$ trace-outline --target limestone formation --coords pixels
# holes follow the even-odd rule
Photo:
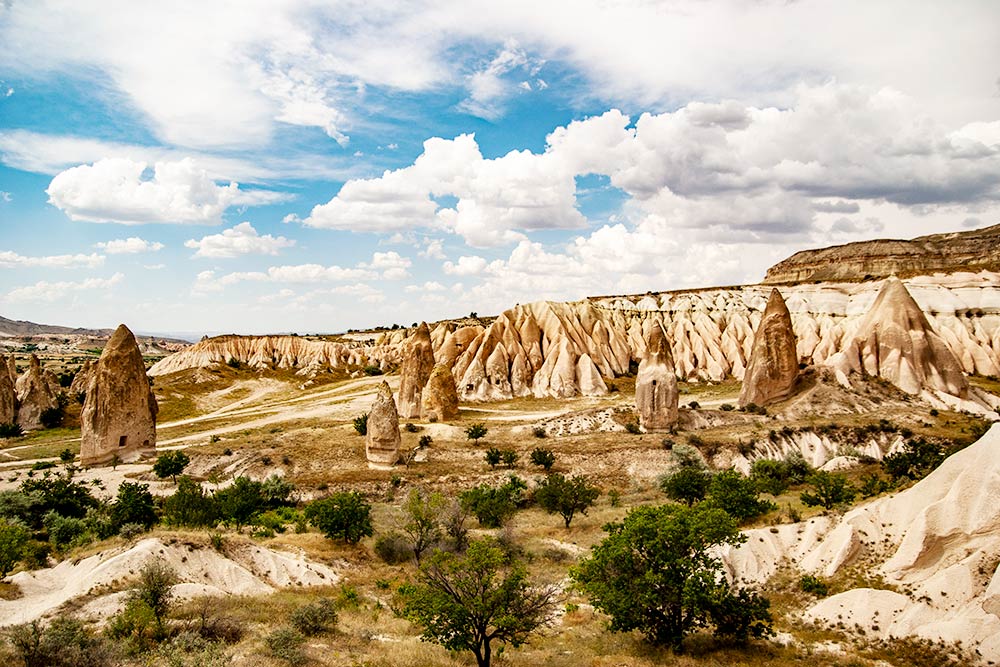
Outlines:
[[[423,390],[434,367],[434,356],[429,328],[426,323],[421,323],[412,336],[408,338],[404,344],[403,359],[400,374],[400,383],[398,397],[399,416],[405,419],[419,418],[421,413],[421,398]]]
[[[15,422],[16,412],[16,395],[15,386],[5,368],[0,370],[0,424],[6,424]]]
[[[8,373],[12,383],[16,384],[18,377],[15,354],[11,353],[6,359],[6,365]]]
[[[754,340],[749,362],[744,375],[739,401],[741,408],[751,403],[762,406],[785,399],[791,394],[798,375],[797,341],[792,324],[791,317],[783,298],[777,289],[773,289],[762,318],[754,335]]]
[[[77,396],[82,393],[85,394],[89,385],[90,378],[94,371],[94,362],[87,359],[77,372],[70,386],[70,395]]]
[[[449,366],[442,364],[436,364],[433,369],[422,394],[422,417],[433,422],[443,422],[455,419],[458,415],[458,397],[454,377]]]
[[[34,430],[42,427],[41,416],[44,411],[57,406],[57,400],[41,368],[38,357],[33,354],[30,358],[28,371],[17,380],[17,395],[19,403],[17,422],[25,430]]]
[[[379,389],[368,416],[366,440],[366,457],[371,467],[387,467],[396,464],[399,460],[399,451],[401,440],[399,426],[399,419],[392,391],[387,382],[383,381]]]
[[[157,403],[146,374],[142,356],[132,332],[124,325],[120,325],[108,341],[96,365],[91,373],[81,417],[81,463],[86,466],[104,465],[116,460],[126,462],[155,454]]]
[[[647,338],[646,353],[639,365],[635,389],[635,398],[641,426],[648,431],[667,430],[676,422],[678,417],[678,389],[674,366],[669,343],[662,328],[658,323],[654,323]]]
[[[919,394],[925,390],[937,391],[961,398],[968,397],[969,388],[961,365],[935,330],[901,281],[892,276],[885,283],[871,307],[858,323],[853,335],[840,353],[831,360],[831,364],[843,378],[851,372],[862,372],[885,379],[909,394]]]

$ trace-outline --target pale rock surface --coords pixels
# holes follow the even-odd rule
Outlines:
[[[423,390],[434,367],[434,355],[431,338],[430,331],[426,323],[421,323],[413,334],[403,343],[403,357],[400,372],[400,382],[398,394],[398,410],[399,416],[405,419],[419,418],[421,413],[421,398]]]
[[[122,323],[109,339],[90,377],[81,417],[81,463],[85,466],[105,465],[115,460],[127,462],[155,454],[157,403],[147,377],[142,356],[132,332]]]
[[[399,461],[399,449],[401,441],[398,414],[392,391],[388,383],[383,380],[368,415],[366,442],[366,457],[371,467],[391,467]]]
[[[29,368],[22,376],[18,378],[16,387],[19,404],[17,422],[25,430],[33,430],[41,428],[41,415],[44,411],[57,405],[56,397],[44,375],[38,358],[34,354],[30,356]]]
[[[5,360],[7,371],[12,383],[16,385],[18,377],[17,369],[16,364],[16,357],[12,352]]]
[[[661,326],[654,322],[647,340],[645,356],[639,365],[635,388],[635,398],[640,424],[646,431],[666,430],[676,423],[678,416],[678,389],[674,366],[669,344]]]
[[[853,372],[862,372],[887,380],[907,393],[919,395],[925,389],[941,392],[961,398],[967,398],[969,390],[961,365],[941,337],[936,333],[928,320],[901,281],[893,276],[887,280],[867,313],[857,323],[842,350],[831,358],[830,363],[842,378]]]
[[[0,424],[14,423],[16,416],[16,392],[14,383],[5,369],[0,369]]]
[[[81,393],[85,393],[89,385],[90,378],[94,371],[95,363],[91,360],[86,360],[77,372],[70,387],[70,391],[71,395],[75,396]]]
[[[743,407],[752,403],[763,407],[791,396],[798,374],[797,342],[789,311],[779,291],[773,288],[761,320],[755,332],[749,362],[746,368],[738,404]]]
[[[433,369],[422,393],[422,417],[430,421],[443,422],[452,420],[458,417],[458,408],[459,404],[455,381],[449,366],[444,364],[437,364]]]

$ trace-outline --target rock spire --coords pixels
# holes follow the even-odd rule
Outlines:
[[[739,401],[741,407],[751,404],[764,406],[786,398],[791,395],[798,373],[797,341],[792,326],[790,314],[783,298],[777,289],[773,289],[761,320],[755,332],[750,359],[743,380]]]
[[[399,428],[399,419],[392,391],[387,382],[383,381],[380,386],[374,402],[368,415],[366,439],[366,456],[370,467],[390,467],[398,462],[401,439]]]
[[[678,419],[678,390],[674,364],[669,344],[661,325],[654,321],[646,341],[646,352],[639,365],[636,381],[635,398],[641,426],[648,431],[664,430],[670,428]]]
[[[455,419],[458,415],[458,398],[455,380],[450,368],[444,364],[437,364],[433,369],[422,394],[422,414],[423,418],[433,422],[438,421],[443,422]]]
[[[19,405],[17,420],[24,430],[34,430],[42,427],[41,416],[44,411],[57,406],[57,400],[41,368],[38,357],[33,354],[30,358],[29,367],[25,374],[18,378],[16,386]]]
[[[429,328],[426,323],[422,323],[404,345],[398,399],[399,415],[405,419],[419,418],[421,413],[421,403],[422,393],[434,367],[434,356]]]

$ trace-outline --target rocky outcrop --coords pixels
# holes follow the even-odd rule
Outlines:
[[[37,356],[31,355],[28,369],[22,376],[18,378],[16,386],[19,405],[17,418],[17,422],[25,430],[33,430],[42,428],[41,416],[44,411],[57,406],[57,400],[44,374]]]
[[[7,424],[15,422],[17,405],[16,396],[15,384],[11,379],[6,369],[0,369],[0,424]]]
[[[934,273],[988,269],[996,270],[1000,262],[1000,224],[982,229],[926,236],[908,240],[873,240],[799,252],[771,267],[766,273],[765,284],[823,281],[855,281],[899,275],[925,275]]]
[[[870,309],[857,323],[842,350],[829,360],[843,380],[851,372],[862,372],[885,379],[909,394],[921,394],[925,389],[963,398],[967,398],[969,387],[961,366],[941,337],[936,333],[926,317],[901,281],[893,277],[887,279]]]
[[[647,431],[667,430],[676,423],[678,416],[678,389],[674,365],[669,344],[661,326],[655,322],[651,327],[647,341],[645,355],[638,368],[635,389],[635,397],[640,425]]]
[[[399,461],[399,451],[401,440],[398,414],[392,391],[387,382],[383,381],[380,386],[374,402],[368,415],[366,439],[366,456],[370,467],[390,467]]]
[[[911,636],[962,643],[965,648],[981,653],[983,663],[1000,661],[1000,574],[995,558],[1000,551],[1000,445],[1000,426],[995,426],[976,443],[948,458],[940,467],[909,489],[855,508],[838,519],[822,516],[802,523],[746,531],[749,538],[741,547],[724,549],[722,555],[732,577],[763,584],[784,563],[823,577],[832,577],[848,569],[859,569],[869,580],[883,580],[891,590],[853,589],[821,600],[805,613],[806,619],[851,628],[860,626],[866,635],[880,638]]]
[[[157,404],[147,377],[141,352],[131,331],[124,325],[120,325],[108,341],[91,375],[81,416],[81,463],[85,466],[105,465],[115,460],[124,462],[155,454]]]
[[[422,393],[434,367],[434,355],[429,328],[426,323],[421,323],[413,334],[404,343],[402,364],[400,370],[400,383],[397,400],[399,416],[405,419],[419,418],[421,413],[421,403]]]
[[[18,377],[17,369],[16,364],[16,359],[14,354],[10,354],[5,360],[7,371],[12,383],[16,384]]]
[[[749,362],[743,380],[739,401],[741,407],[753,404],[764,406],[788,397],[791,393],[798,375],[797,343],[789,311],[779,291],[773,288],[761,320],[754,334],[754,340]]]
[[[80,368],[75,375],[70,387],[70,395],[77,396],[82,393],[85,394],[89,385],[90,379],[94,371],[95,363],[88,359]]]
[[[445,364],[437,364],[433,369],[422,393],[422,417],[432,422],[444,422],[452,420],[458,417],[458,408],[459,402],[454,377],[449,366]]]

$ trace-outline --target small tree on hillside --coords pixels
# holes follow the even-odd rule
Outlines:
[[[690,506],[704,499],[707,493],[711,480],[711,476],[707,471],[689,467],[682,467],[676,471],[663,476],[660,481],[660,488],[667,497]]]
[[[305,517],[328,538],[332,540],[342,540],[350,544],[355,544],[365,537],[373,534],[370,512],[371,507],[358,492],[339,492],[312,502],[305,509]]]
[[[409,539],[415,560],[419,565],[423,553],[443,540],[444,532],[442,525],[442,519],[447,503],[446,499],[439,493],[426,493],[414,487],[410,492],[403,506],[406,522],[402,528],[403,532]]]
[[[554,454],[551,450],[542,448],[535,448],[530,455],[530,460],[532,464],[542,467],[547,472],[549,472],[555,463],[556,458]]]
[[[799,497],[806,506],[822,506],[825,510],[830,510],[839,505],[853,501],[857,494],[857,490],[848,480],[846,476],[821,470],[817,470],[807,481],[813,488],[813,492],[802,492]]]
[[[586,516],[588,508],[593,506],[601,491],[595,486],[590,485],[584,477],[578,476],[567,478],[557,473],[549,476],[539,484],[534,493],[534,498],[539,505],[549,513],[557,513],[561,515],[568,530],[574,515],[578,512]]]
[[[182,451],[177,450],[166,452],[160,455],[154,464],[153,469],[154,473],[161,479],[170,477],[175,485],[177,482],[177,476],[181,474],[190,462],[190,458]]]
[[[478,440],[486,436],[488,432],[488,430],[484,423],[479,422],[470,425],[465,431],[467,438],[478,444]]]
[[[778,508],[775,504],[759,498],[759,493],[753,481],[734,470],[720,472],[713,476],[708,491],[708,503],[723,510],[740,522],[745,522]]]
[[[25,525],[16,519],[12,520],[5,518],[0,518],[0,580],[4,579],[21,558],[23,547],[31,537],[31,533]]]
[[[479,667],[490,667],[495,644],[519,647],[534,633],[549,623],[555,609],[557,594],[555,586],[533,586],[523,565],[510,559],[507,553],[492,539],[472,542],[464,556],[438,551],[421,568],[417,583],[401,588],[404,615],[422,627],[422,639],[438,643],[452,651],[472,651]]]
[[[157,521],[153,498],[146,484],[123,482],[119,485],[117,496],[111,507],[111,516],[116,530],[127,524],[138,524],[147,529],[154,525]]]

